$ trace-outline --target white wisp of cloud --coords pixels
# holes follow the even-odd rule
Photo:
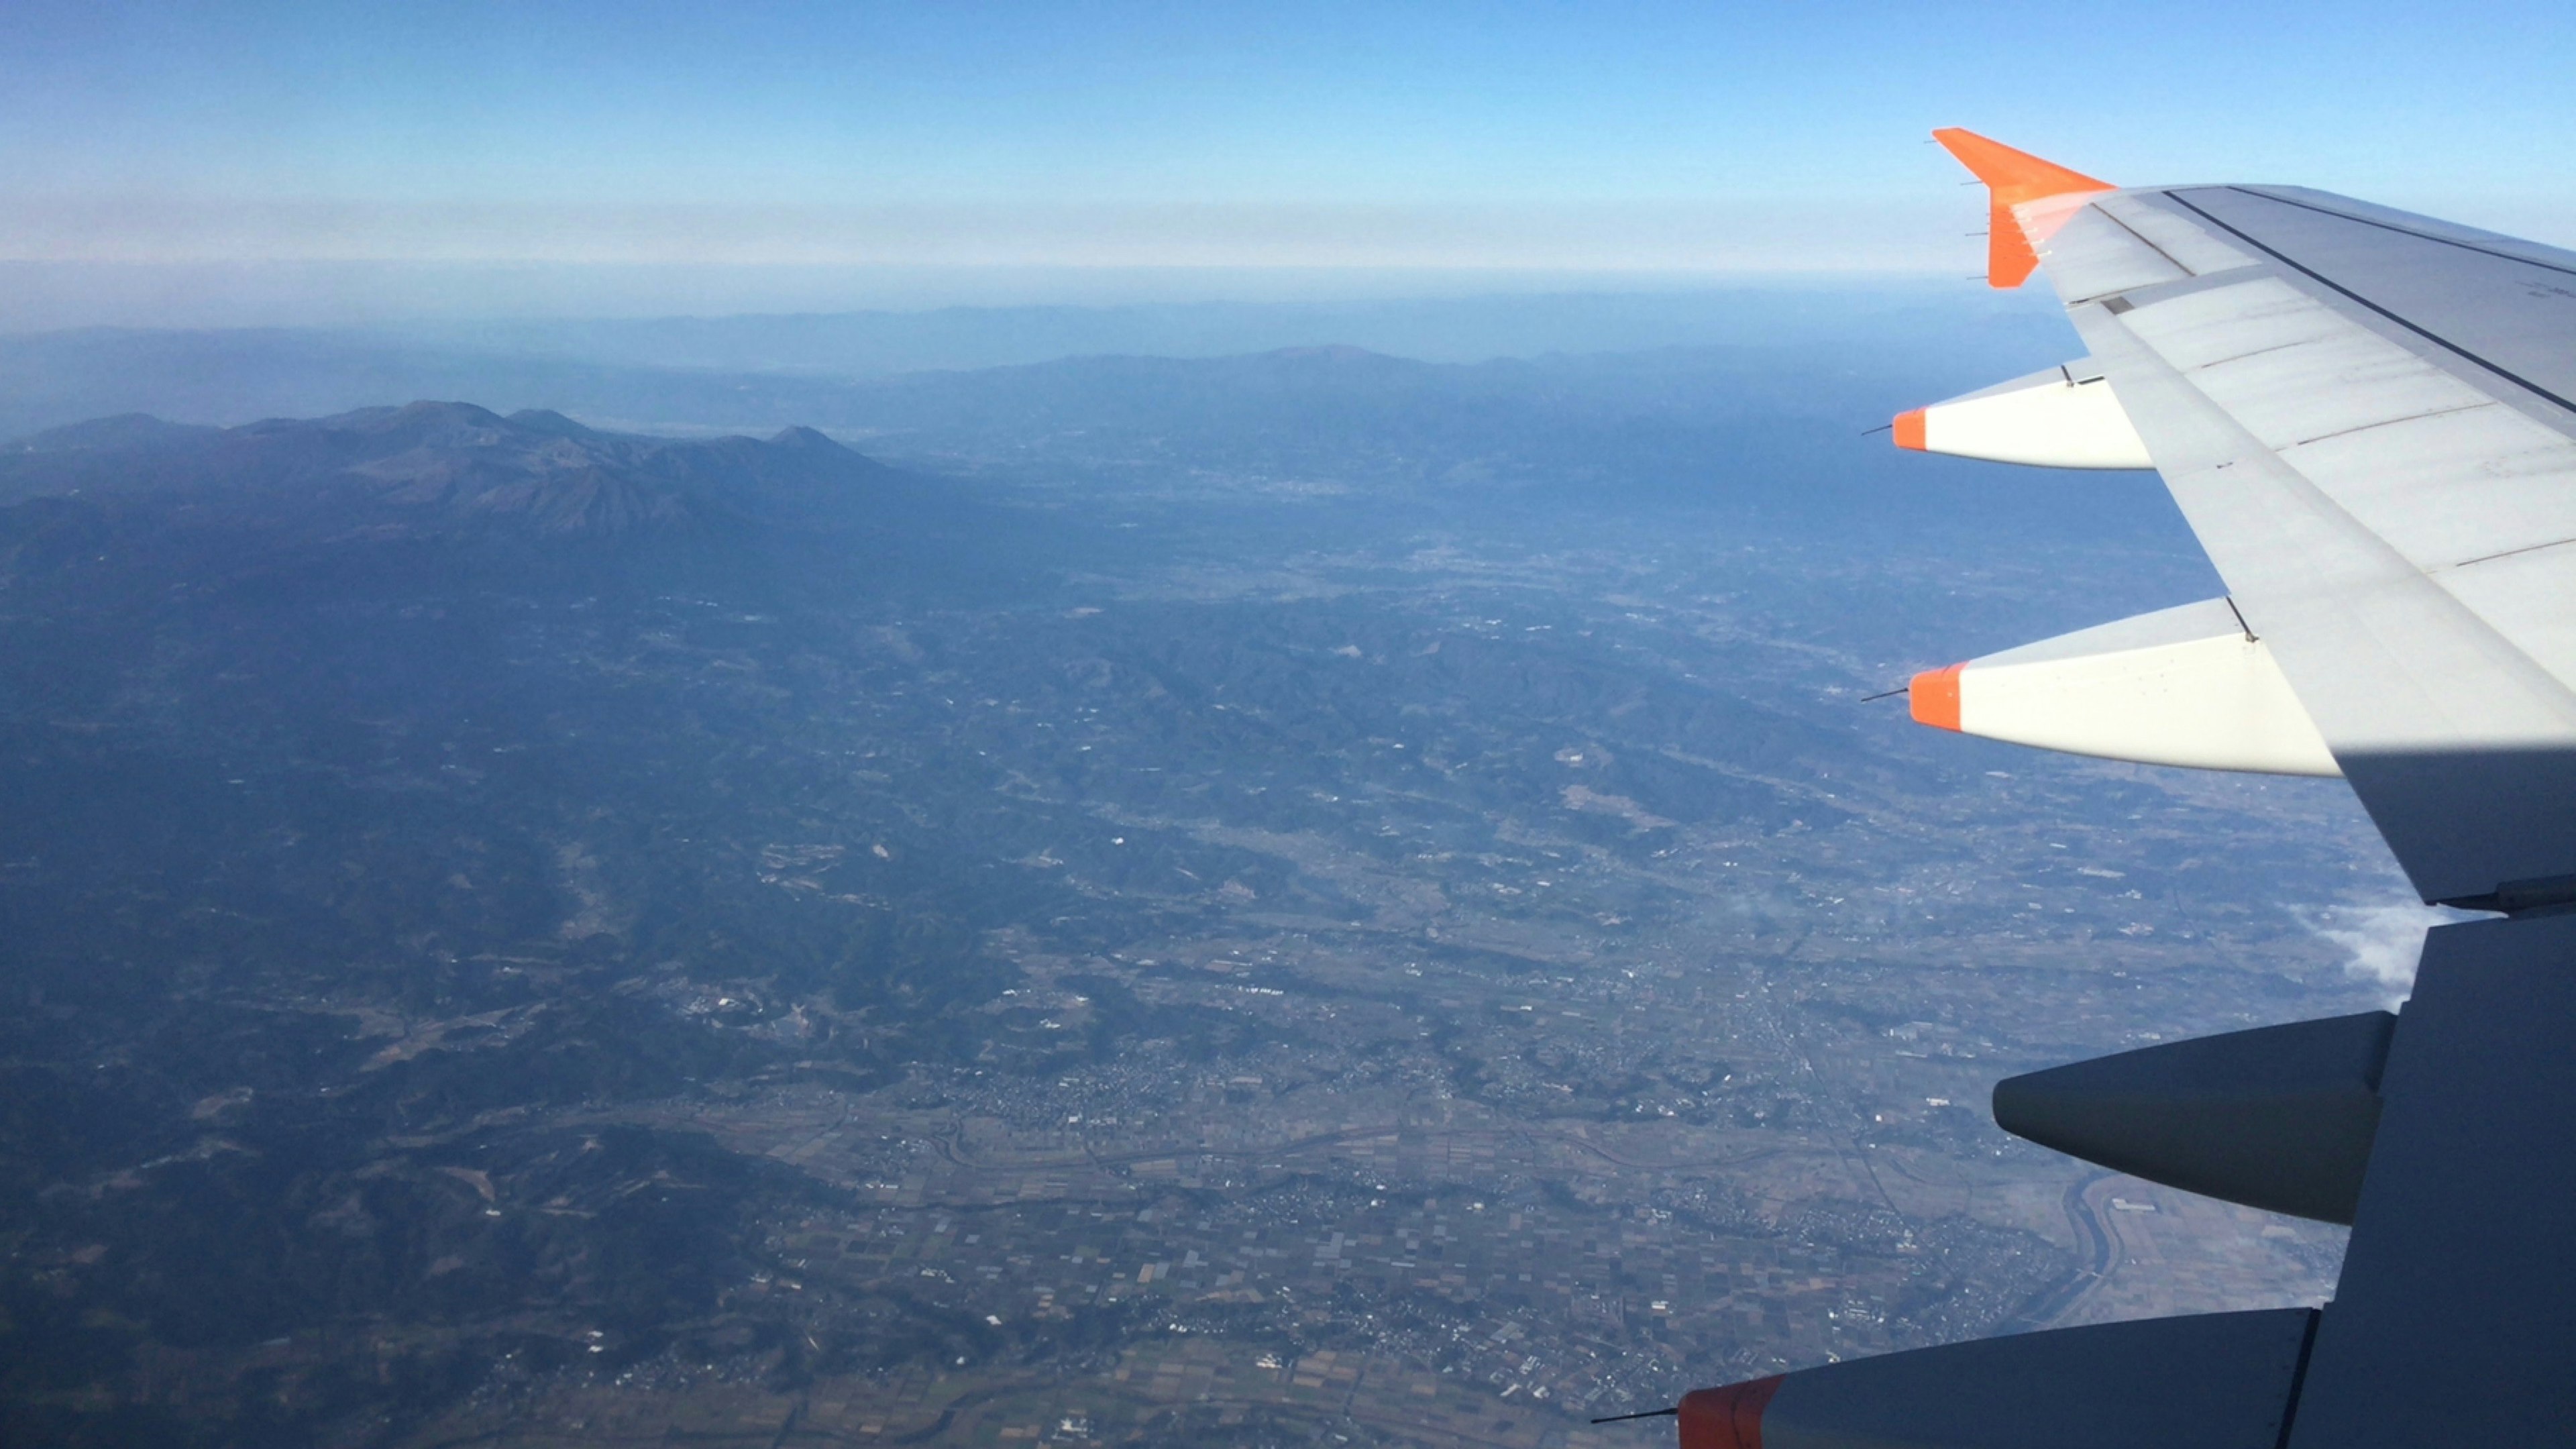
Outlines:
[[[2391,1009],[2403,1002],[2411,991],[2425,933],[2434,926],[2481,917],[2447,908],[2400,902],[2396,904],[2329,907],[2302,914],[2303,923],[2317,935],[2347,952],[2346,975],[2381,988]]]

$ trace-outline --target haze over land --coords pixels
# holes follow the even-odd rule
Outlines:
[[[2288,181],[2561,243],[2576,235],[2576,6],[2165,3],[2151,17],[2027,5],[835,3],[11,4],[0,46],[0,1444],[368,1449],[578,1445],[1646,1449],[1670,1423],[1589,1424],[1773,1369],[2060,1323],[2317,1301],[2335,1280],[2343,1235],[2104,1174],[1998,1133],[1986,1097],[2001,1075],[2175,1037],[2375,1007],[2405,990],[2424,916],[2340,782],[2209,777],[2028,753],[1915,728],[1891,691],[1914,672],[2220,589],[2153,478],[2032,473],[1897,453],[1890,414],[2069,360],[2079,346],[2045,289],[1986,290],[1987,201],[1924,133],[1955,123],[2115,183]]]
[[[219,423],[331,412],[397,398],[474,395],[498,406],[563,406],[641,426],[685,430],[746,426],[756,417],[831,427],[910,423],[912,414],[876,401],[886,380],[903,374],[1005,368],[1101,357],[1226,358],[1294,348],[1355,347],[1423,362],[1466,365],[1683,349],[1755,388],[1763,403],[1838,417],[1851,382],[2041,354],[2063,334],[2056,310],[2037,297],[1995,297],[1914,279],[1855,287],[1815,284],[1546,293],[1519,291],[1353,301],[1141,303],[1111,307],[1061,305],[694,317],[417,320],[338,328],[79,327],[0,336],[0,432],[13,435],[120,411],[157,409],[189,421]],[[913,378],[901,386],[993,390],[1007,378]],[[1752,398],[1734,394],[1701,398],[1702,405],[1742,410]]]
[[[1454,303],[1327,312],[1381,334],[1259,335],[1317,319],[1273,308],[314,333],[96,333],[0,339],[16,441],[0,466],[0,993],[8,1117],[0,1123],[0,1426],[29,1442],[306,1444],[1019,1442],[1633,1445],[1639,1429],[1582,1422],[1745,1373],[2046,1323],[2315,1300],[2332,1281],[2340,1234],[2108,1176],[2001,1136],[1983,1110],[1995,1077],[2128,1044],[2376,1005],[2384,984],[2348,973],[2405,890],[2340,783],[2203,777],[2019,752],[1915,729],[1879,692],[1920,667],[2215,591],[2152,477],[2036,475],[1901,455],[1863,432],[1897,408],[2055,361],[2058,325],[1985,302],[1824,293],[1690,345],[1475,356],[1500,314]],[[1564,299],[1524,333],[1661,325],[1621,303]],[[1459,338],[1447,361],[1377,351],[1405,327]],[[1044,356],[1068,336],[1125,336],[1131,356]]]

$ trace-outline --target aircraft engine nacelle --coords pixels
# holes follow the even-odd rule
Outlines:
[[[1908,688],[1913,719],[1931,726],[2025,745],[2140,763],[2294,775],[2338,776],[2341,769],[2266,645],[2250,633],[2227,599],[2217,599],[2141,615],[1914,676]]]
[[[1893,422],[1894,441],[1902,448],[1994,461],[2074,469],[2148,469],[2154,464],[2106,376],[2087,359],[2047,370],[1899,415]]]

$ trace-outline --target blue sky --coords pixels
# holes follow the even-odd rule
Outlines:
[[[0,261],[489,263],[1067,268],[1410,268],[1618,274],[1955,271],[1973,263],[1975,210],[1927,128],[1961,123],[2113,180],[2286,179],[2576,244],[2576,6],[1979,4],[903,4],[130,5],[12,0],[0,54]]]

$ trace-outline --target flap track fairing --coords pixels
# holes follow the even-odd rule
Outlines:
[[[2006,1079],[1993,1089],[1993,1119],[2008,1132],[2105,1167],[2177,1188],[2270,1211],[2346,1225],[2352,1223],[2380,1114],[2379,1083],[2396,1017],[2378,1011],[2235,1032],[2150,1047]]]
[[[1908,687],[1913,718],[1920,723],[1988,738],[2103,758],[2194,768],[2332,777],[2342,772],[2269,650],[2223,598],[2142,615],[1917,675]]]
[[[2089,359],[2042,371],[1897,416],[1892,425],[1898,447],[1968,458],[2057,468],[2127,470],[2152,468],[2153,462],[2107,377]]]

